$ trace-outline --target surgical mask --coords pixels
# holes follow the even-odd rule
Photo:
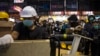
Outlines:
[[[91,17],[90,20],[91,21],[95,19]]]
[[[89,22],[93,22],[94,20],[94,18],[90,18],[89,21]]]
[[[99,29],[100,27],[99,25],[95,25],[94,27],[93,25],[94,29]]]
[[[34,24],[32,20],[24,20],[23,23],[25,26],[29,27],[33,25]]]

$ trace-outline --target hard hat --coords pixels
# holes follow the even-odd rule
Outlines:
[[[91,21],[92,23],[95,19],[95,16],[93,15],[89,15],[88,18],[89,23]]]
[[[66,48],[66,43],[65,42],[61,42],[61,46],[62,48]]]
[[[78,20],[77,15],[71,15],[68,19],[68,21],[72,21],[77,22]]]
[[[85,21],[87,24],[89,22],[88,18],[86,18]]]
[[[30,17],[37,16],[37,13],[35,9],[31,6],[28,6],[24,7],[20,13],[20,16],[23,17]]]
[[[4,19],[2,18],[8,19],[9,17],[8,13],[3,11],[0,11],[0,19]]]

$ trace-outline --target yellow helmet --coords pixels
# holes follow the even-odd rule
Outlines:
[[[8,19],[9,18],[9,14],[7,12],[1,11],[0,12],[0,19],[5,19],[3,18]]]
[[[66,43],[65,42],[61,42],[61,46],[62,48],[66,48]]]
[[[88,18],[86,18],[85,21],[87,24],[89,22]]]

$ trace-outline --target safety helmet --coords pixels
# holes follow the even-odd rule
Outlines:
[[[88,21],[91,22],[93,22],[95,20],[95,16],[93,15],[89,15],[88,17]]]
[[[86,24],[87,23],[89,22],[88,17],[85,18],[85,19]]]
[[[8,21],[9,15],[8,13],[4,11],[0,11],[0,19],[7,19]]]
[[[20,17],[30,17],[37,16],[37,12],[36,12],[35,8],[34,8],[31,6],[27,6],[25,7],[24,7],[20,13]]]
[[[77,15],[73,15],[75,14],[71,15],[68,19],[68,21],[70,21],[77,22],[78,20]]]

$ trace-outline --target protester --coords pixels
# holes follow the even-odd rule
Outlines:
[[[89,15],[88,17],[88,21],[84,26],[84,31],[86,32],[85,35],[90,38],[93,38],[92,33],[92,31],[91,31],[93,27],[93,21],[95,20],[95,16],[93,15]],[[84,55],[89,55],[89,51],[90,47],[89,49],[91,42],[92,41],[86,40],[85,45],[84,51]]]
[[[21,16],[24,20],[21,22],[17,24],[13,27],[13,30],[11,34],[14,39],[21,40],[27,40],[40,39],[44,39],[48,37],[48,35],[47,37],[45,33],[44,32],[46,31],[42,30],[42,28],[36,25],[37,16],[38,16],[36,11],[35,8],[34,8],[31,6],[27,6],[25,7],[24,7],[22,11],[20,13],[20,18]]]
[[[91,32],[92,34],[90,35],[94,36],[92,38],[94,39],[91,44],[91,56],[100,56],[100,22],[99,24],[100,21],[98,20],[94,20],[93,25],[93,29],[92,27]]]
[[[4,45],[9,44],[14,42],[13,38],[12,38],[11,34],[7,34],[1,37],[0,38],[0,45]],[[0,11],[0,20],[1,22],[5,22],[6,25],[6,21],[7,23],[9,20],[9,14],[8,13],[4,11]]]

